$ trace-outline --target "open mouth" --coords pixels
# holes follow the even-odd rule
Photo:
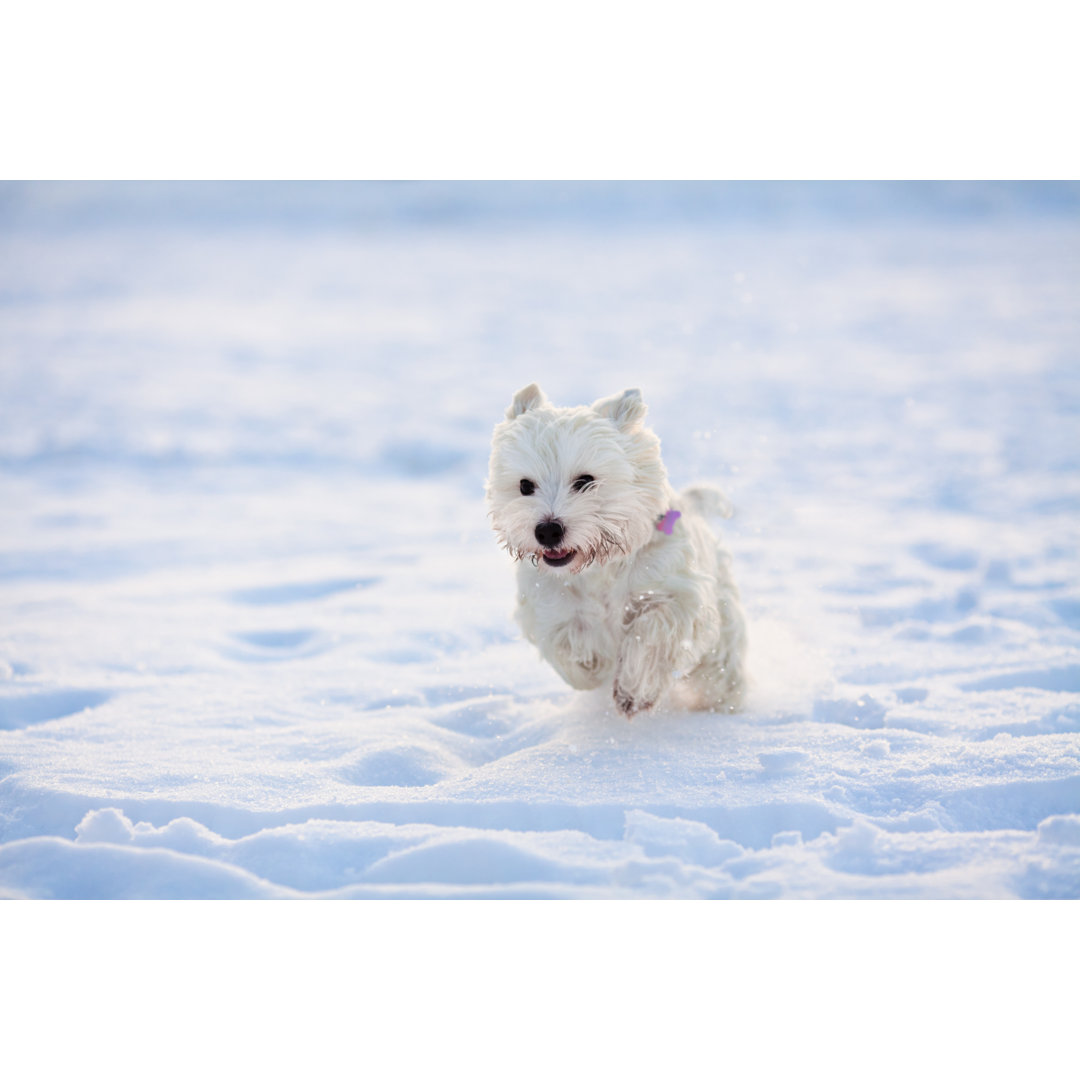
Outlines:
[[[572,549],[561,549],[559,550],[547,550],[543,552],[542,556],[545,563],[550,566],[555,567],[566,566],[573,558],[576,552]]]

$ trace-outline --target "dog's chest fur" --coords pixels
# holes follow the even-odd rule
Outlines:
[[[681,562],[682,539],[659,534],[654,541],[630,557],[574,576],[554,576],[526,562],[519,565],[517,620],[526,636],[569,684],[578,689],[591,689],[611,680],[624,636],[634,633],[635,617],[666,595],[663,582],[670,580],[674,566]]]

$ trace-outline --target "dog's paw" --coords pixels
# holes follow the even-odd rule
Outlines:
[[[574,658],[572,662],[585,673],[590,676],[594,675],[601,669],[602,661],[598,655],[591,653],[584,656]]]
[[[590,655],[586,657],[565,659],[556,668],[567,683],[576,689],[583,690],[591,690],[599,686],[603,680],[605,666],[600,656]]]
[[[643,701],[634,697],[624,689],[616,682],[613,689],[613,698],[617,708],[628,720],[638,713],[650,709],[654,703]]]

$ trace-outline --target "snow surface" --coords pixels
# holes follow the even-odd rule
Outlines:
[[[10,185],[0,192],[0,892],[16,897],[1080,897],[1080,227],[1076,186],[718,188],[517,186],[166,187]],[[621,720],[604,695],[571,692],[515,633],[512,567],[489,531],[481,494],[491,430],[514,390],[535,379],[561,405],[640,385],[674,482],[719,481],[737,508],[723,528],[750,620],[754,688],[748,711],[734,717],[664,712]]]

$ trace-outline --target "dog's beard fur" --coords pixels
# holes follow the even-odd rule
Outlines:
[[[557,409],[543,402],[508,417],[495,429],[487,489],[489,514],[502,547],[516,560],[526,560],[557,573],[577,573],[631,553],[649,541],[656,518],[666,510],[670,492],[659,452],[659,439],[640,424],[645,408],[635,399],[639,408],[616,410],[607,401],[588,407]],[[557,549],[574,551],[574,559],[563,567],[548,567],[542,559],[545,549],[536,536],[536,527],[546,521],[558,521],[565,530]],[[574,490],[574,482],[583,475],[595,478],[584,490]],[[534,485],[534,493],[524,496],[519,488],[523,479]]]
[[[566,567],[572,573],[577,573],[595,564],[603,565],[616,554],[627,555],[630,549],[618,536],[605,528],[601,528],[596,542],[586,547],[566,545],[574,554],[573,560]],[[540,567],[542,559],[542,551],[510,547],[504,540],[503,547],[516,561],[529,560],[535,566]]]

